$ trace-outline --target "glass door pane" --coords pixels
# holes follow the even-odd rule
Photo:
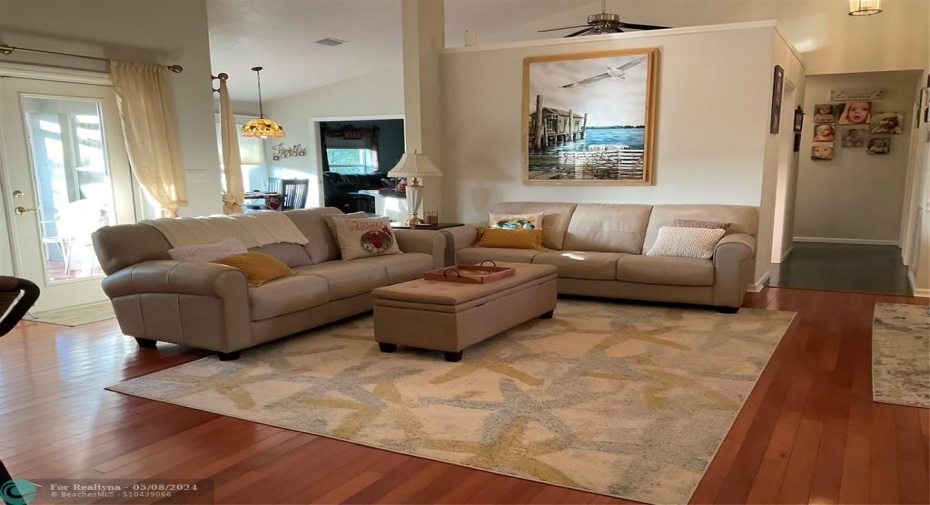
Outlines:
[[[45,274],[48,283],[99,276],[103,275],[93,250],[90,233],[103,226],[115,223],[112,185],[105,141],[101,103],[97,100],[48,97],[42,96],[23,96],[22,103],[34,185]]]

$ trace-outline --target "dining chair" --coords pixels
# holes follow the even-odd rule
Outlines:
[[[282,179],[280,188],[281,202],[279,210],[284,211],[304,208],[306,203],[309,184],[309,179]]]
[[[0,276],[0,327],[0,337],[9,333],[35,303],[39,296],[40,290],[38,286],[29,280],[7,276]],[[19,495],[19,491],[15,490],[15,484],[11,483],[12,478],[8,470],[0,459],[0,484],[3,490],[3,495],[0,499],[6,502],[5,498],[15,498]]]

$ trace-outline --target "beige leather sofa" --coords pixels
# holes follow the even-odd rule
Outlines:
[[[563,294],[709,305],[716,306],[721,312],[736,312],[753,277],[758,216],[756,207],[724,205],[656,205],[531,202],[507,202],[498,204],[490,211],[499,214],[545,213],[543,225],[544,245],[551,251],[475,247],[476,226],[465,226],[442,230],[448,237],[447,264],[473,264],[488,260],[554,265],[558,267],[558,293]],[[651,248],[661,227],[669,225],[679,218],[733,223],[717,245],[712,259],[648,256],[643,253]]]
[[[101,228],[92,235],[95,249],[105,274],[103,289],[112,302],[122,332],[137,339],[141,347],[153,347],[158,340],[219,352],[221,359],[236,359],[241,350],[288,335],[371,310],[373,289],[422,277],[423,272],[443,266],[446,238],[440,232],[420,230],[395,230],[398,246],[405,253],[344,261],[340,259],[339,248],[322,216],[342,213],[339,209],[319,208],[284,212],[310,242],[305,245],[278,243],[252,249],[270,254],[289,265],[298,275],[276,280],[254,288],[247,287],[245,275],[237,269],[213,263],[171,260],[168,251],[172,246],[156,228],[145,224],[120,225]]]

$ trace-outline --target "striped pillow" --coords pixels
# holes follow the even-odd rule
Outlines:
[[[675,219],[672,226],[677,227],[697,228],[722,229],[727,230],[732,223],[719,222],[691,219]]]

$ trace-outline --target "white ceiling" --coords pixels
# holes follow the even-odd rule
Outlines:
[[[270,101],[402,63],[400,0],[207,0],[213,75],[224,72],[230,76],[228,83],[232,100],[258,102],[255,74],[250,67],[261,66],[262,101]],[[502,31],[511,26],[592,4],[593,0],[445,0],[447,46],[463,45],[465,29],[477,31],[479,35]],[[328,48],[314,42],[326,37],[346,40],[346,44]]]

